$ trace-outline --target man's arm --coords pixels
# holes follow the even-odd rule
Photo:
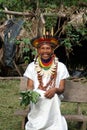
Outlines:
[[[34,88],[33,80],[32,80],[28,78],[27,83],[27,90],[33,90]]]
[[[65,79],[61,80],[60,83],[59,88],[56,88],[55,92],[59,95],[63,93],[65,88]]]

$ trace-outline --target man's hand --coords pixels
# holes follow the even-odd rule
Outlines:
[[[56,91],[57,88],[53,87],[55,88],[52,88],[46,91],[45,96],[46,98],[50,98],[50,99],[55,95]]]

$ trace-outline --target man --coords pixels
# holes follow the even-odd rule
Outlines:
[[[65,79],[69,77],[69,74],[66,67],[63,63],[59,62],[57,57],[54,54],[54,49],[59,45],[58,41],[55,37],[49,36],[44,36],[42,37],[36,38],[32,40],[32,44],[37,50],[37,54],[38,54],[33,62],[29,64],[24,74],[24,76],[28,78],[27,83],[27,89],[37,91],[41,96],[39,100],[36,104],[30,104],[31,108],[31,109],[28,115],[28,122],[26,123],[25,130],[67,130],[67,124],[65,119],[62,115],[61,117],[60,106],[61,100],[60,98],[63,92],[64,92],[65,84]]]

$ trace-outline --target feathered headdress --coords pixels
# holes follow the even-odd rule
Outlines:
[[[52,27],[51,33],[50,35],[48,31],[45,31],[45,28],[43,28],[43,35],[35,38],[31,40],[31,45],[32,43],[33,47],[37,48],[44,43],[47,44],[51,45],[54,49],[59,45],[58,38],[54,36],[53,35],[53,29]]]

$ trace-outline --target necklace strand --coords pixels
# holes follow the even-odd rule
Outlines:
[[[43,90],[46,91],[46,89],[50,86],[51,87],[55,87],[56,78],[57,72],[57,68],[58,64],[57,66],[58,62],[58,60],[55,56],[53,59],[52,57],[52,64],[48,70],[45,69],[39,65],[39,61],[38,58],[37,58],[35,66],[36,66],[36,69],[38,77],[39,84],[38,88]],[[42,79],[43,75],[47,75],[45,74],[49,74],[50,75],[50,79],[44,87],[43,85],[43,83]],[[50,73],[48,73],[48,72],[49,72]]]

